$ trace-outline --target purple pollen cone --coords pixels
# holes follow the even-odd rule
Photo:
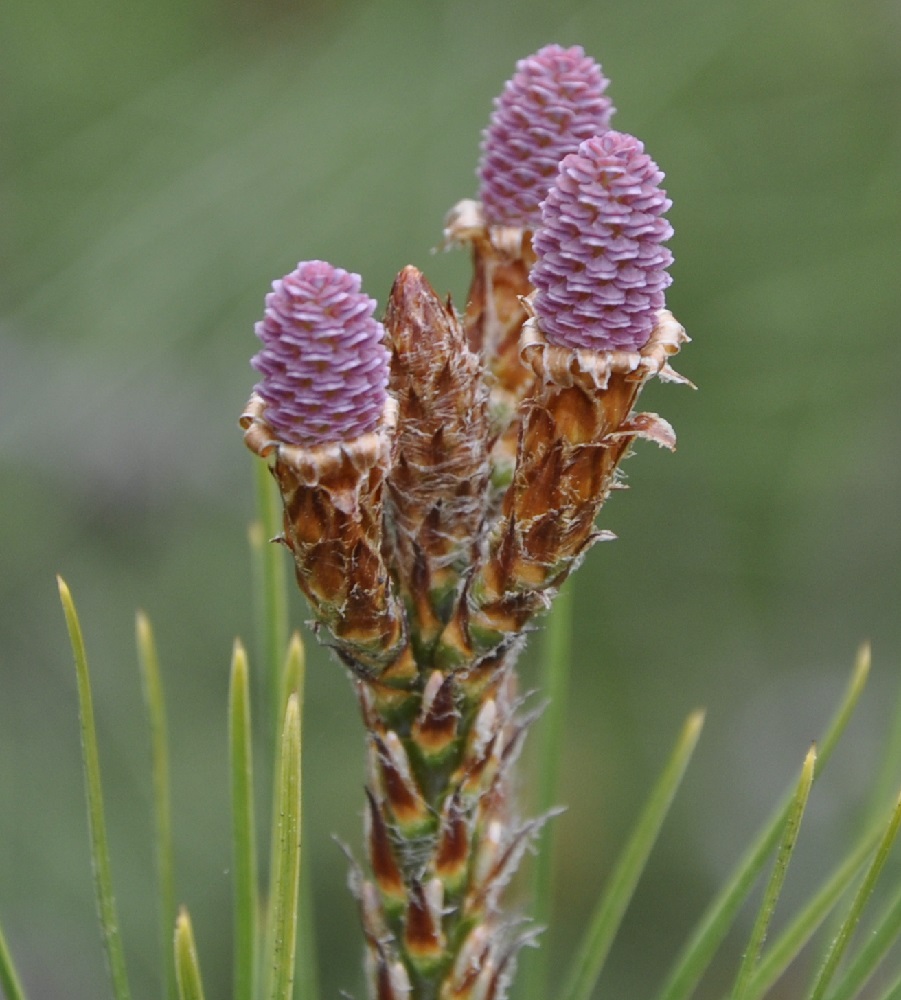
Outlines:
[[[598,64],[578,46],[566,49],[556,45],[549,45],[516,64],[516,71],[494,103],[495,108],[483,137],[481,162],[479,167],[480,195],[487,223],[533,229],[540,223],[540,206],[556,176],[559,163],[564,156],[577,150],[582,141],[607,130],[614,109],[611,100],[603,94],[609,83]]]
[[[264,318],[254,328],[264,347],[250,362],[262,377],[255,390],[265,402],[265,419],[283,443],[305,447],[350,440],[375,429],[384,409],[390,355],[383,343],[384,328],[373,316],[377,302],[360,291],[361,277],[321,261],[306,261],[274,284],[266,297]]]
[[[665,269],[672,264],[672,253],[661,244],[671,238],[673,229],[663,215],[672,205],[659,185],[663,175],[637,138],[611,130],[586,141],[560,163],[559,175],[542,206],[542,223],[532,242],[538,258],[529,278],[536,289],[534,308],[542,331],[550,343],[571,349],[586,348],[598,351],[637,351],[648,341],[671,278]]]

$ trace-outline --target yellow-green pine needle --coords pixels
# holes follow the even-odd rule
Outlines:
[[[876,997],[876,1000],[901,1000],[901,974],[899,974],[891,983],[887,990],[884,991],[881,995]]]
[[[871,928],[859,952],[846,970],[837,986],[830,995],[830,1000],[850,1000],[861,995],[865,986],[891,948],[897,943],[901,929],[901,891],[898,891],[878,922]]]
[[[7,1000],[25,1000],[25,993],[16,970],[1,927],[0,928],[0,989]]]
[[[847,724],[867,681],[871,665],[871,650],[869,644],[863,644],[858,651],[849,684],[844,696],[822,740],[818,742],[819,754],[815,774],[816,778],[831,755]]]
[[[277,848],[272,861],[272,889],[269,905],[269,953],[267,957],[269,1000],[290,1000],[293,986],[297,930],[301,841],[301,730],[298,695],[292,694],[288,700],[285,716],[277,785]]]
[[[272,476],[266,463],[254,460],[254,469],[256,488],[258,525],[251,529],[251,542],[256,570],[255,586],[264,670],[267,691],[265,703],[274,735],[278,738],[282,718],[277,702],[279,686],[288,640],[288,611],[285,558],[281,546],[271,543],[282,531],[281,502]]]
[[[899,761],[901,761],[901,685],[899,685],[893,712],[888,738],[881,746],[879,767],[874,779],[870,784],[870,793],[868,797],[868,810],[866,814],[866,826],[883,817],[886,809],[893,801],[895,792],[901,779],[899,772]],[[864,644],[859,654],[869,656],[869,644]]]
[[[280,668],[277,706],[278,718],[283,719],[287,706],[288,701],[292,694],[297,695],[301,720],[303,715],[305,670],[305,653],[303,644],[299,633],[295,631],[292,634]],[[276,744],[276,751],[283,734],[279,732],[279,740]]]
[[[313,911],[312,869],[301,857],[299,931],[296,982],[296,993],[306,1000],[316,1000],[319,994],[318,973],[316,958],[315,921]],[[306,664],[304,647],[300,634],[294,631],[289,642],[282,676],[281,691],[281,712],[283,716],[290,695],[297,694],[301,729],[303,732],[303,720]]]
[[[745,1000],[749,983],[757,967],[764,942],[780,894],[795,845],[812,784],[817,751],[812,746],[805,759],[796,791],[785,825],[783,834],[771,876],[766,888],[763,899],[732,993],[733,1000]]]
[[[174,946],[174,958],[179,996],[181,1000],[203,1000],[204,996],[197,952],[191,922],[187,910],[182,909],[176,920]]]
[[[234,1000],[253,1000],[257,930],[258,893],[252,759],[252,742],[248,662],[243,646],[236,640],[234,647],[231,668],[229,696],[229,740],[230,756],[234,877]]]
[[[779,936],[763,957],[745,993],[746,1000],[761,1000],[809,941],[840,900],[851,883],[872,854],[883,834],[884,824],[880,822],[870,828],[838,866],[834,872]]]
[[[775,849],[792,805],[794,793],[793,788],[739,861],[731,876],[711,902],[677,959],[659,994],[659,1000],[686,1000],[690,997],[729,930],[738,911],[751,891],[770,854]],[[819,753],[814,772],[814,782],[819,778],[849,720],[866,684],[870,663],[868,647],[862,647],[855,664],[849,684],[824,736],[818,743]]]
[[[865,907],[872,894],[873,890],[894,843],[901,821],[901,798],[899,798],[873,860],[853,900],[846,916],[837,934],[815,979],[809,995],[810,1000],[822,1000],[849,944]]]
[[[170,1000],[176,1000],[176,987],[174,958],[170,944],[171,927],[175,918],[174,855],[172,836],[170,778],[166,713],[161,673],[152,627],[145,614],[139,611],[136,617],[136,639],[143,691],[150,732],[152,781],[155,830],[155,846],[159,900],[160,942],[164,968],[163,995]]]
[[[68,587],[61,577],[56,577],[75,661],[79,707],[82,748],[94,884],[101,933],[115,1000],[131,1000],[113,887],[103,804],[101,778],[89,672],[83,637],[76,609]]]
[[[303,1000],[316,1000],[320,996],[319,981],[319,972],[316,957],[316,928],[314,908],[313,883],[311,876],[313,870],[305,853],[305,848],[302,848],[300,883],[300,895],[298,933],[298,946],[295,994]]]
[[[622,919],[700,735],[704,717],[703,712],[698,711],[689,716],[663,772],[654,788],[599,902],[560,996],[560,1000],[589,1000]]]
[[[288,650],[281,668],[277,693],[277,703],[278,717],[284,720],[289,700],[293,695],[297,699],[299,717],[302,729],[305,674],[305,653],[299,633],[294,632],[289,643]],[[275,889],[271,881],[274,876],[274,861],[279,851],[280,822],[278,785],[274,784],[272,802],[270,854],[270,899]],[[273,749],[272,766],[273,782],[277,784],[282,766],[282,750],[284,742],[284,731],[283,726]]]

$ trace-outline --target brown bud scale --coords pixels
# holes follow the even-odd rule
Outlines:
[[[441,302],[422,273],[409,266],[397,276],[388,304],[384,323],[392,348],[389,388],[398,401],[399,414],[395,461],[388,476],[388,512],[393,534],[392,557],[397,578],[416,619],[416,633],[424,645],[437,636],[451,612],[461,574],[474,560],[486,502],[488,429],[487,397],[479,358],[469,349],[461,325],[450,304]]]

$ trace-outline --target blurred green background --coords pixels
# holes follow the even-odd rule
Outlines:
[[[843,686],[859,641],[873,640],[876,674],[845,746],[819,790],[787,893],[802,893],[837,855],[874,768],[898,678],[901,398],[894,362],[901,294],[901,10],[895,0],[628,0],[349,2],[311,0],[9,0],[0,7],[2,150],[0,249],[0,914],[33,1000],[107,996],[93,908],[81,783],[74,678],[53,574],[65,575],[81,610],[93,666],[114,865],[136,997],[157,994],[147,744],[133,644],[134,609],[145,608],[156,628],[170,696],[180,899],[190,904],[210,998],[225,997],[231,967],[224,707],[231,640],[252,635],[246,528],[253,506],[251,462],[235,423],[254,379],[247,363],[268,282],[313,256],[362,273],[367,290],[384,303],[394,272],[413,261],[462,306],[468,271],[464,254],[434,254],[447,207],[473,194],[480,132],[514,61],[550,41],[583,45],[611,76],[617,128],[638,134],[667,174],[676,261],[669,305],[694,339],[677,364],[701,389],[652,385],[642,403],[672,420],[680,437],[676,456],[643,445],[626,467],[632,490],[615,495],[600,520],[621,539],[595,549],[577,577],[575,660],[558,837],[561,914],[548,940],[559,968],[686,713],[707,706],[707,730],[598,995],[639,998],[660,981],[689,923],[795,771]],[[345,861],[329,834],[359,845],[363,741],[348,683],[323,651],[311,648],[306,732],[306,790],[325,996],[361,991],[356,913],[345,887]],[[537,641],[522,664],[534,682]],[[295,622],[308,613],[292,594]]]

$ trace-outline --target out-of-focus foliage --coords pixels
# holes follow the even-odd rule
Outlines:
[[[384,303],[394,272],[413,261],[462,305],[468,263],[460,255],[432,255],[447,207],[474,192],[479,133],[516,59],[551,41],[585,46],[611,76],[617,128],[638,134],[667,175],[676,262],[668,303],[694,339],[678,361],[700,392],[660,385],[644,403],[673,421],[681,439],[675,457],[644,447],[626,466],[632,490],[613,497],[600,522],[622,539],[592,552],[575,589],[577,628],[563,797],[572,807],[557,823],[563,912],[549,941],[556,962],[586,914],[681,719],[698,703],[708,707],[706,736],[607,971],[610,995],[637,996],[659,982],[685,928],[796,767],[834,700],[859,640],[872,638],[877,676],[807,822],[814,849],[797,859],[785,896],[830,860],[880,750],[872,741],[901,651],[898,600],[901,403],[893,362],[899,299],[897,243],[901,226],[901,13],[889,0],[534,2],[325,3],[114,0],[9,0],[0,7],[2,122],[0,331],[0,912],[32,998],[103,996],[102,960],[94,919],[80,773],[74,683],[53,574],[62,572],[76,591],[91,656],[113,861],[135,995],[152,995],[156,974],[147,742],[133,642],[133,609],[144,606],[154,619],[170,700],[179,898],[190,906],[209,996],[222,996],[231,971],[225,715],[228,663],[234,633],[253,639],[245,528],[252,511],[252,465],[235,423],[252,383],[253,327],[270,280],[311,256],[363,273],[367,291]],[[357,919],[329,832],[358,843],[363,737],[345,681],[323,651],[310,649],[304,782],[326,994],[359,989]]]

